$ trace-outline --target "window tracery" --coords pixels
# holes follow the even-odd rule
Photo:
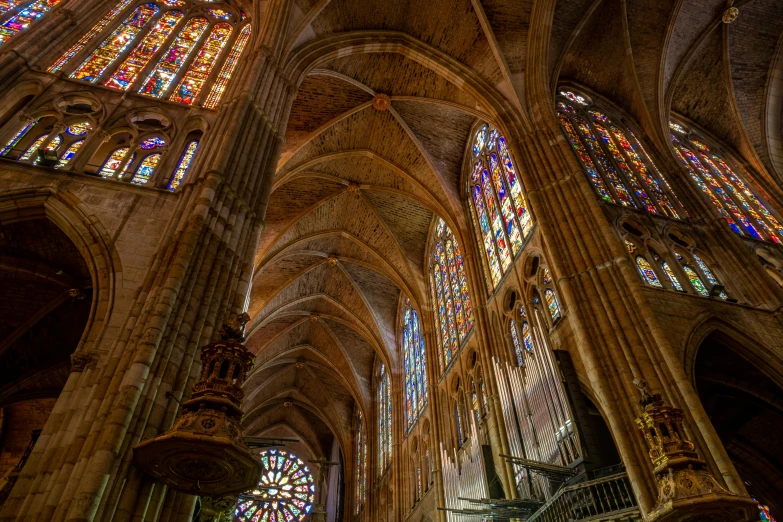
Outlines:
[[[390,377],[385,365],[381,363],[378,377],[377,400],[378,405],[379,435],[378,439],[379,473],[381,476],[390,463],[392,458],[392,407]]]
[[[523,194],[521,182],[510,154],[506,140],[495,128],[485,125],[476,132],[473,142],[473,158],[472,173],[469,181],[470,193],[470,213],[482,252],[482,264],[489,290],[493,290],[509,267],[513,258],[520,252],[524,242],[532,228],[532,218]]]
[[[436,225],[430,281],[433,297],[433,304],[436,311],[436,333],[439,345],[438,356],[439,369],[441,375],[447,370],[472,330],[475,323],[460,245],[450,229],[440,217]]]
[[[69,74],[70,78],[92,83],[101,82],[106,86],[121,90],[133,89],[140,94],[156,98],[164,98],[187,105],[199,104],[205,108],[215,109],[222,96],[250,37],[251,29],[244,15],[238,20],[231,8],[221,3],[204,10],[196,5],[195,15],[172,8],[185,6],[181,0],[155,0],[136,6],[129,12],[130,0],[122,0],[61,56],[47,71],[54,73],[69,70],[69,63],[99,42],[78,67]],[[158,61],[146,77],[139,76],[154,60]],[[117,27],[110,31],[114,21],[124,14],[125,18]],[[165,50],[162,46],[173,37],[173,40]],[[213,75],[214,69],[219,69],[219,74]]]
[[[424,341],[418,314],[409,301],[407,301],[403,312],[402,331],[402,337],[404,364],[405,388],[405,409],[406,431],[410,431],[423,411],[427,403],[428,396],[426,370],[426,357]]]
[[[602,200],[652,214],[681,219],[687,217],[687,213],[666,180],[633,132],[618,120],[612,120],[605,114],[596,110],[590,100],[569,90],[562,90],[559,94],[556,108],[562,129],[592,185]]]
[[[708,198],[733,231],[741,236],[780,244],[783,237],[783,227],[774,215],[769,211],[767,206],[744,179],[740,168],[733,169],[720,153],[706,144],[702,138],[697,136],[681,124],[670,121],[670,135],[676,156],[689,174],[691,179]]]

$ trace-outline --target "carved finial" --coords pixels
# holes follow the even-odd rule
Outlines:
[[[327,262],[330,267],[332,267],[336,266],[338,261],[337,259],[333,257],[329,257],[327,261]]]
[[[736,20],[739,14],[739,9],[736,7],[730,7],[723,12],[722,19],[723,24],[729,24]]]
[[[662,399],[660,394],[651,394],[646,380],[642,379],[635,379],[633,382],[634,386],[640,391],[641,397],[639,403],[644,410],[651,406],[658,406],[662,404]]]
[[[244,312],[238,315],[232,316],[224,323],[219,332],[223,340],[236,340],[240,342],[244,342],[244,334],[245,326],[250,320],[250,316]]]
[[[373,100],[373,108],[378,111],[385,111],[390,107],[391,103],[390,97],[387,94],[376,94]]]

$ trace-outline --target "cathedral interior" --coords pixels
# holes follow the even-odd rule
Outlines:
[[[783,519],[783,1],[764,0],[0,0],[0,522],[570,522],[574,521],[749,522]]]

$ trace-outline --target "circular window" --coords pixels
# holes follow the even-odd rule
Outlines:
[[[298,522],[311,512],[314,498],[315,487],[311,471],[302,461],[293,454],[279,450],[267,450],[260,453],[262,470],[257,489],[252,490],[240,495],[235,513],[236,519],[245,522]]]

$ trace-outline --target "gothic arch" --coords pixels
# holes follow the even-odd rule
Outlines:
[[[113,310],[115,295],[115,287],[122,274],[122,268],[119,255],[108,233],[98,219],[72,194],[49,188],[13,190],[0,195],[0,225],[37,218],[47,218],[59,227],[76,246],[87,264],[92,280],[93,300],[88,321],[76,352],[93,352],[100,342],[107,325],[107,320]]]

